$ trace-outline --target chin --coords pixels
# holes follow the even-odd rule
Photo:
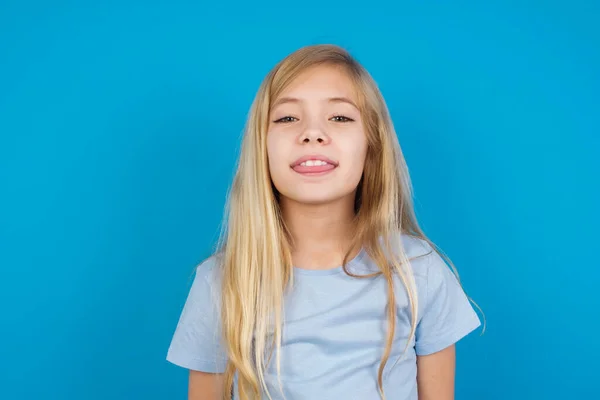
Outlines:
[[[323,198],[314,198],[310,197],[312,198],[304,198],[294,199],[295,202],[300,204],[307,205],[313,205],[315,206],[320,205],[324,205],[329,204],[334,202],[339,199]]]
[[[334,203],[343,199],[350,194],[344,193],[321,193],[317,195],[304,192],[302,193],[295,193],[283,194],[283,196],[292,202],[305,205],[324,205]],[[314,189],[310,190],[314,192]]]

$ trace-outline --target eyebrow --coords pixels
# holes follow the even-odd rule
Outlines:
[[[274,108],[282,104],[289,103],[299,103],[303,101],[299,99],[292,97],[281,97],[273,103],[272,108]],[[326,100],[331,103],[345,103],[349,104],[357,109],[358,107],[352,100],[346,97],[331,97]]]

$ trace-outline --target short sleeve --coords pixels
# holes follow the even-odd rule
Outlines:
[[[442,350],[455,343],[480,326],[480,320],[471,305],[458,280],[451,270],[437,252],[433,251],[428,257],[427,278],[426,283],[425,296],[419,300],[425,302],[417,325],[415,343],[415,350],[417,355],[428,355]]]
[[[167,355],[167,360],[174,364],[187,369],[211,373],[224,373],[226,365],[226,356],[221,339],[220,318],[218,310],[220,306],[219,295],[220,286],[215,278],[216,266],[214,258],[210,258],[197,267],[194,279],[176,327]]]

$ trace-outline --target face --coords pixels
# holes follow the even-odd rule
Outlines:
[[[367,141],[353,83],[343,69],[333,66],[315,66],[303,72],[273,102],[270,112],[270,118],[267,136],[267,151],[271,176],[274,185],[283,197],[297,202],[315,204],[331,202],[354,195],[362,175],[367,149]]]

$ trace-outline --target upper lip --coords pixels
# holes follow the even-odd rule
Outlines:
[[[297,166],[306,161],[311,160],[318,160],[326,162],[333,165],[337,167],[338,166],[337,162],[332,160],[325,156],[321,155],[307,155],[299,158],[291,164],[291,168]]]

